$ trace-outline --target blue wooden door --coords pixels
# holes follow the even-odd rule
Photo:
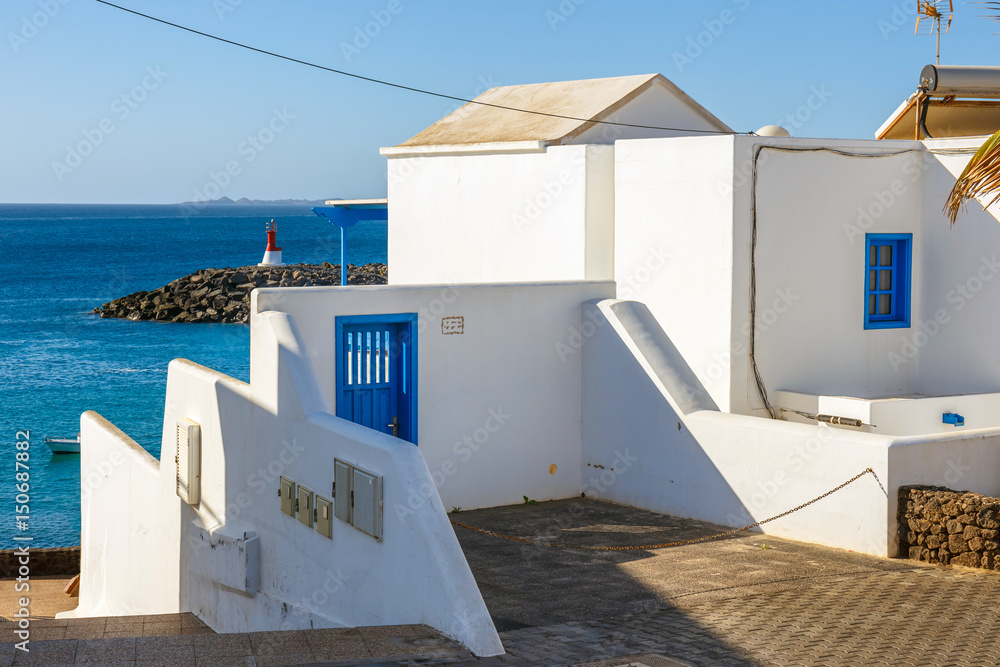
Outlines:
[[[338,371],[337,416],[411,442],[415,442],[415,428],[414,345],[409,318],[404,321],[391,321],[391,316],[355,317],[337,318],[337,359]]]

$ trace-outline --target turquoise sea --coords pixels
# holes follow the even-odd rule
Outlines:
[[[31,536],[35,547],[80,545],[80,455],[52,455],[42,441],[45,436],[74,437],[79,431],[79,415],[88,409],[100,412],[158,458],[168,361],[182,356],[245,381],[249,379],[249,329],[246,325],[160,323],[102,319],[90,311],[109,300],[139,290],[151,290],[200,268],[252,265],[260,261],[266,244],[265,223],[274,218],[278,226],[278,240],[286,262],[340,262],[340,233],[306,206],[206,206],[199,210],[181,206],[0,204],[0,521],[0,548],[12,548],[14,535]],[[348,231],[348,263],[386,262],[387,224],[366,221]],[[30,517],[26,531],[17,529],[15,511],[15,444],[17,431],[30,431]]]

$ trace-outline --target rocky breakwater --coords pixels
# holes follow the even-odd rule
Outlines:
[[[249,266],[234,268],[204,269],[178,279],[153,291],[140,291],[111,301],[92,311],[106,318],[202,323],[248,323],[250,311],[250,295],[253,289],[260,287],[332,286],[340,284],[340,266],[324,262],[319,265],[300,264],[281,266]],[[387,266],[383,264],[369,264],[356,266],[348,264],[348,285],[364,285],[387,284]]]

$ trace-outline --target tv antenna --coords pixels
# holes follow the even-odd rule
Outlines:
[[[936,56],[936,64],[940,64],[940,41],[942,30],[942,23],[944,23],[944,32],[948,34],[954,13],[952,0],[917,0],[917,20],[914,34],[935,34],[937,43]]]

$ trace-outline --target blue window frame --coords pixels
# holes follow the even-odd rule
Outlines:
[[[910,326],[910,299],[912,234],[866,234],[865,307],[864,329],[895,328],[906,328]]]

